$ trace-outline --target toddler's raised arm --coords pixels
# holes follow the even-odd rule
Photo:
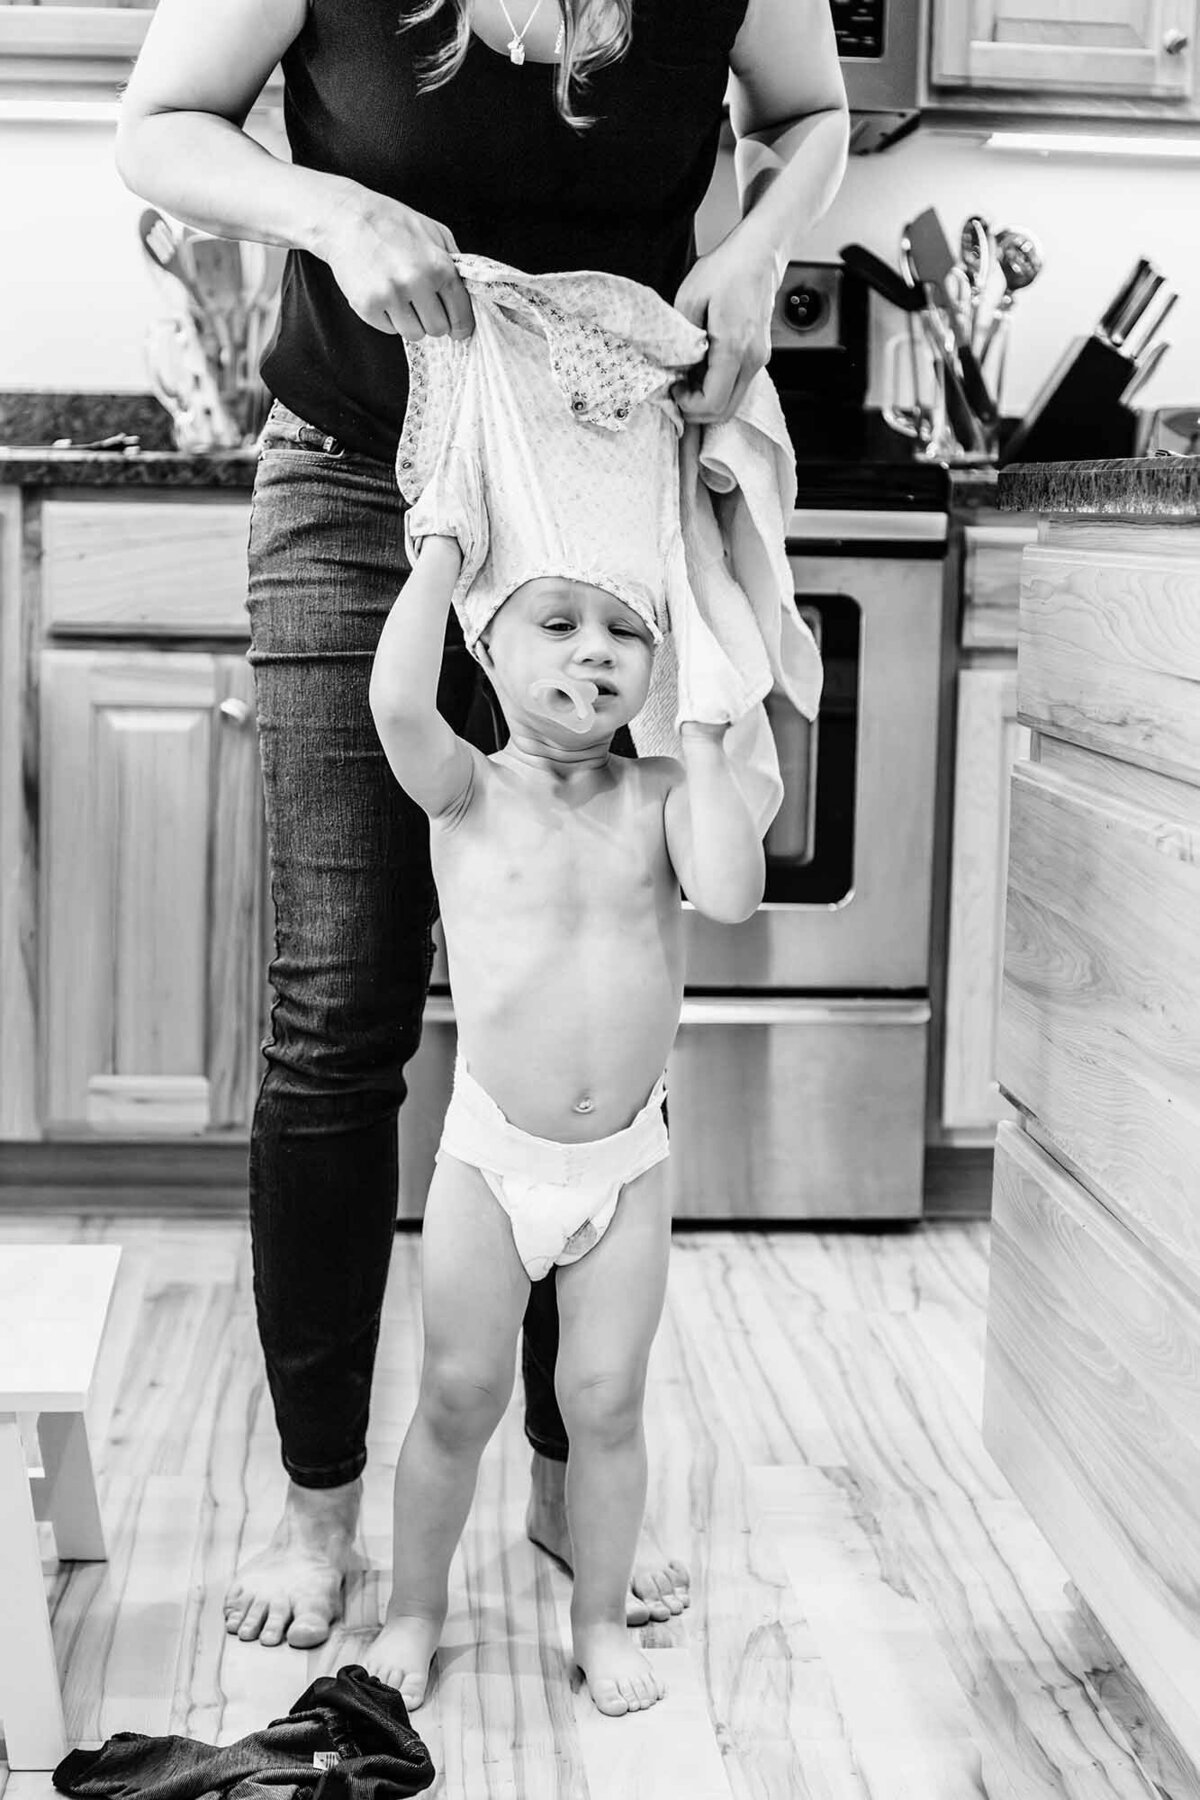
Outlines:
[[[411,797],[434,819],[453,809],[468,788],[473,770],[472,753],[438,712],[436,701],[448,610],[463,558],[455,538],[429,537],[424,540],[414,569],[398,595],[382,631],[372,670],[369,699],[372,715],[392,772]]]
[[[728,725],[684,721],[680,728],[684,776],[668,793],[663,813],[668,851],[686,898],[702,913],[720,922],[737,923],[751,916],[762,900],[765,884],[765,856],[757,827],[734,778],[723,744]]]

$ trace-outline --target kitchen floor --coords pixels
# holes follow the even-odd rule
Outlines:
[[[576,1689],[566,1657],[568,1579],[522,1536],[528,1459],[515,1402],[485,1458],[476,1502],[454,1573],[451,1614],[432,1701],[414,1717],[439,1771],[433,1794],[468,1800],[973,1800],[1189,1799],[1196,1791],[1119,1660],[980,1442],[988,1225],[942,1222],[892,1231],[687,1233],[676,1238],[667,1311],[653,1355],[648,1403],[652,1519],[661,1543],[692,1566],[694,1604],[680,1619],[642,1634],[670,1690],[664,1703],[638,1718],[602,1719]],[[283,1481],[253,1319],[247,1231],[239,1221],[38,1218],[34,1213],[0,1216],[0,1242],[115,1241],[126,1247],[90,1416],[110,1562],[57,1566],[47,1537],[47,1577],[71,1738],[91,1745],[122,1729],[229,1743],[285,1712],[314,1677],[359,1659],[386,1597],[392,1469],[414,1396],[419,1350],[417,1237],[397,1237],[378,1361],[364,1517],[366,1572],[351,1584],[346,1621],[331,1641],[312,1653],[242,1644],[224,1634],[220,1600],[236,1561],[262,1544],[274,1521]],[[53,1792],[48,1774],[9,1774],[0,1762],[0,1800],[40,1800]]]

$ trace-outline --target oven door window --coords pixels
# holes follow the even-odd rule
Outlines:
[[[776,744],[785,791],[781,807],[766,836],[766,905],[837,904],[848,899],[853,889],[861,618],[861,607],[846,594],[798,594],[796,607],[813,634],[822,656],[824,682],[817,720],[808,722],[777,689],[767,697],[766,708]]]

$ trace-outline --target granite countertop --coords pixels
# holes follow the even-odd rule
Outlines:
[[[257,458],[255,450],[195,455],[171,451],[97,450],[78,447],[0,446],[0,485],[75,487],[136,487],[217,488],[249,490],[253,484]]]
[[[998,503],[1001,510],[1054,514],[1193,521],[1200,524],[1200,456],[1161,455],[1154,457],[1034,464],[1013,464],[999,472]]]

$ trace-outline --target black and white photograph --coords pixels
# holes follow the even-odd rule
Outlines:
[[[1200,0],[0,0],[0,1800],[1200,1800]]]

